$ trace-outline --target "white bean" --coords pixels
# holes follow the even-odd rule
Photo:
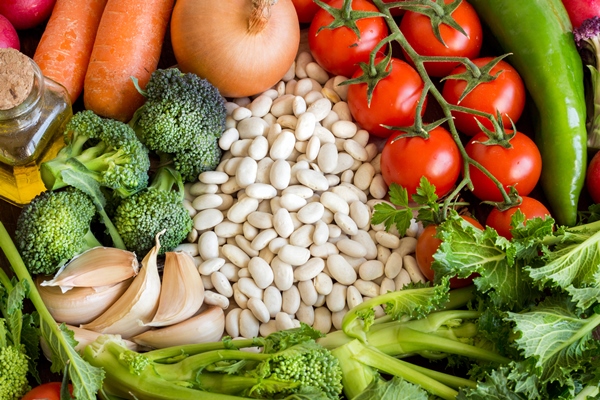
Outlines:
[[[270,286],[265,289],[263,295],[263,301],[269,312],[271,318],[275,318],[276,314],[281,311],[282,303],[282,295],[280,290],[274,286]]]
[[[218,236],[212,231],[206,231],[201,234],[198,240],[198,248],[200,256],[205,260],[218,257],[219,253]]]
[[[273,271],[274,275],[274,283],[277,288],[282,291],[288,290],[293,284],[294,280],[294,274],[292,265],[284,262],[277,256],[271,262],[271,267]]]
[[[245,277],[241,277],[236,284],[239,290],[245,295],[249,298],[253,297],[262,298],[263,294],[263,289],[259,288],[255,282],[252,278]]]
[[[259,257],[254,257],[250,259],[248,265],[248,269],[256,285],[257,286],[262,289],[266,289],[273,281],[274,277],[273,272],[270,266],[266,261]]]
[[[314,317],[313,328],[325,334],[331,330],[332,324],[331,315],[331,311],[326,307],[322,306],[314,309]]]
[[[235,265],[241,268],[247,268],[250,257],[238,247],[230,244],[226,244],[221,247],[221,250],[224,256]]]
[[[300,304],[301,299],[299,290],[297,286],[291,286],[289,289],[282,292],[282,310],[287,313],[291,315],[295,314]]]
[[[258,335],[259,331],[259,322],[250,309],[243,309],[240,314],[239,321],[239,328],[240,336],[247,338],[252,338]]]
[[[239,332],[239,318],[243,308],[236,307],[228,311],[225,318],[225,330],[229,336],[234,337],[238,337],[240,333]]]
[[[291,177],[291,167],[288,161],[282,158],[275,160],[270,170],[270,180],[273,187],[280,190],[285,189],[289,185]]]
[[[261,322],[265,323],[269,321],[270,317],[269,310],[261,299],[256,297],[252,297],[248,299],[247,305],[248,309],[250,309],[255,318]]]
[[[228,297],[210,290],[204,290],[204,304],[217,306],[223,309],[227,309],[229,305],[229,301]]]
[[[326,304],[328,309],[332,312],[334,312],[342,310],[346,304],[347,286],[343,284],[337,282],[333,284],[332,290],[326,297]]]
[[[370,260],[363,263],[359,268],[359,275],[361,279],[366,280],[374,280],[384,275],[384,265],[381,261],[377,260]]]
[[[333,254],[328,257],[326,263],[327,268],[331,277],[340,283],[345,285],[349,285],[355,282],[357,278],[357,273],[348,262],[345,258],[337,254]]]
[[[214,258],[203,261],[198,267],[198,270],[201,275],[205,275],[209,276],[210,275],[214,272],[219,270],[225,263],[225,259],[221,258]]]
[[[229,298],[233,296],[233,290],[230,282],[224,274],[218,271],[215,271],[210,275],[213,286],[217,292],[224,296]]]

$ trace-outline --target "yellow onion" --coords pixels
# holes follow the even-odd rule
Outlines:
[[[292,0],[225,0],[215,1],[177,0],[173,11],[171,23],[171,40],[174,53],[179,68],[184,72],[192,72],[207,80],[217,87],[222,95],[228,97],[239,97],[250,96],[265,91],[277,83],[292,66],[299,47],[300,33],[298,18]]]

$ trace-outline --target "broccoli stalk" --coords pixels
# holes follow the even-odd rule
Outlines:
[[[69,187],[64,190],[43,192],[24,207],[17,221],[15,240],[18,248],[28,269],[32,273],[53,274],[66,262],[84,251],[97,246],[102,246],[101,242],[96,238],[91,229],[91,224],[96,212],[96,208],[90,197],[83,192],[73,187]]]
[[[83,356],[92,364],[105,369],[107,373],[104,389],[112,395],[120,396],[133,394],[137,398],[224,399],[246,397],[253,398],[268,398],[310,394],[311,398],[336,399],[341,392],[341,373],[337,360],[330,352],[311,340],[290,346],[273,353],[263,353],[248,352],[235,349],[212,350],[188,356],[174,363],[161,363],[153,361],[144,354],[128,350],[119,336],[103,335],[84,349]]]
[[[4,270],[0,267],[0,282],[10,296],[16,293],[23,298],[27,296],[31,301],[39,317],[35,325],[39,325],[39,331],[32,332],[28,330],[28,335],[34,336],[29,342],[34,344],[36,350],[39,343],[39,335],[43,338],[47,344],[52,355],[52,365],[51,370],[55,372],[66,371],[73,384],[73,394],[77,399],[90,400],[95,400],[104,376],[103,370],[92,366],[84,361],[74,349],[75,343],[72,332],[68,331],[63,325],[59,327],[44,303],[16,247],[4,225],[0,221],[0,247],[8,260],[16,277],[17,281],[14,285]],[[0,367],[0,379],[5,369]],[[11,380],[9,384],[17,384]],[[29,370],[35,372],[35,367]],[[21,333],[22,341],[25,336]],[[33,325],[31,323],[22,327]],[[25,328],[21,332],[26,333]],[[8,310],[14,312],[13,308]]]
[[[154,245],[156,234],[166,229],[161,238],[160,255],[172,250],[184,240],[192,228],[193,222],[188,212],[183,205],[184,189],[181,176],[173,167],[163,166],[158,169],[149,186],[143,190],[122,200],[116,208],[113,218],[115,226],[127,249],[136,253],[138,257],[143,257]]]
[[[600,17],[596,16],[585,20],[581,25],[573,30],[574,38],[583,60],[590,73],[589,80],[586,86],[586,93],[588,109],[587,127],[588,137],[587,144],[590,149],[600,150],[600,75],[598,69],[600,66]]]

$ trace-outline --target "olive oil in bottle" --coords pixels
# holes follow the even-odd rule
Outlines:
[[[63,131],[64,125],[73,113],[68,93],[63,86],[44,76],[33,60],[17,50],[2,48],[0,52],[0,198],[18,206],[26,205],[38,194],[46,190],[41,178],[39,167],[42,162],[52,159],[64,145]]]

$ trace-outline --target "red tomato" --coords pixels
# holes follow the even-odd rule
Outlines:
[[[462,160],[458,147],[450,133],[444,128],[440,126],[432,130],[428,139],[420,137],[403,137],[395,140],[396,135],[390,136],[382,149],[380,162],[382,176],[387,184],[396,183],[406,188],[409,196],[415,194],[420,180],[423,176],[427,178],[431,184],[435,185],[436,193],[440,197],[450,192],[459,176],[462,165]]]
[[[526,220],[541,216],[543,218],[551,215],[549,211],[544,204],[533,198],[526,196],[522,196],[522,203],[519,205],[504,211],[495,208],[491,211],[486,220],[486,225],[495,229],[499,235],[511,240],[512,236],[511,217],[519,209],[524,215]]]
[[[420,270],[429,281],[434,281],[434,272],[431,267],[434,260],[433,256],[441,244],[441,240],[435,237],[437,225],[428,225],[423,231],[418,238],[415,253],[416,260]],[[467,286],[472,283],[474,276],[472,275],[467,278],[461,279],[454,277],[450,279],[450,288],[458,288]],[[461,216],[466,220],[479,229],[483,229],[483,227],[478,221],[471,217],[467,216]]]
[[[590,161],[586,174],[586,187],[594,203],[600,203],[600,152],[596,152]]]
[[[492,76],[499,73],[496,79],[490,82],[478,84],[460,103],[461,106],[492,114],[495,118],[497,112],[501,112],[504,127],[511,128],[511,120],[516,123],[520,117],[525,105],[526,92],[524,84],[519,74],[510,64],[502,60],[489,72]],[[493,131],[493,124],[485,117],[475,117],[471,114],[460,112],[452,112],[457,130],[471,137],[481,131],[476,121],[478,120],[487,128]],[[442,94],[447,102],[456,106],[466,86],[466,81],[455,79],[447,79],[444,84]],[[480,68],[493,59],[491,56],[472,60]],[[463,73],[467,68],[462,65],[453,70],[451,74]]]
[[[21,400],[60,400],[60,396],[61,382],[50,382],[39,385],[35,387],[26,394]],[[72,386],[73,385],[69,384],[69,390],[72,395]]]
[[[348,86],[347,102],[352,115],[361,126],[372,134],[381,137],[386,137],[399,132],[380,126],[383,125],[403,127],[413,125],[415,118],[416,108],[424,86],[422,79],[416,70],[407,63],[393,57],[390,65],[391,71],[389,75],[377,83],[373,92],[370,106],[367,99],[367,83],[353,84]],[[359,68],[352,77],[355,78],[363,75],[363,71]],[[376,62],[382,61],[380,57]],[[424,113],[425,106],[421,109]]]
[[[474,8],[464,0],[451,14],[454,19],[465,31],[466,36],[457,30],[445,24],[439,26],[440,34],[444,42],[445,46],[434,35],[429,17],[417,12],[407,11],[402,18],[399,27],[409,43],[418,54],[425,56],[436,56],[476,58],[479,54],[482,44],[482,30],[481,23]],[[459,64],[450,62],[428,62],[423,65],[431,77],[442,77],[447,75]],[[446,5],[454,0],[445,0]]]
[[[350,77],[358,67],[358,62],[368,62],[370,53],[380,41],[387,37],[388,33],[387,25],[383,17],[364,18],[355,21],[360,33],[360,40],[350,28],[344,26],[333,29],[324,28],[333,21],[333,16],[323,9],[319,9],[315,15],[309,27],[308,38],[309,47],[314,59],[319,65],[332,74]],[[378,12],[378,8],[367,0],[352,0],[352,10],[371,11]],[[342,9],[343,0],[332,0],[327,3],[334,8]]]
[[[298,17],[300,23],[310,23],[317,11],[322,8],[312,0],[292,0],[294,6],[296,10]],[[324,2],[326,3],[329,1],[325,0]]]
[[[518,131],[510,141],[512,148],[505,148],[499,145],[485,145],[481,143],[489,139],[485,133],[481,132],[471,139],[464,148],[469,157],[478,162],[500,181],[508,193],[510,186],[514,186],[521,196],[526,196],[534,189],[540,177],[542,166],[542,161],[540,152],[534,141],[524,134]],[[474,188],[473,192],[476,197],[482,200],[495,201],[503,200],[501,193],[492,180],[477,168],[471,165],[469,167],[470,175]],[[513,132],[507,130],[507,133]]]

